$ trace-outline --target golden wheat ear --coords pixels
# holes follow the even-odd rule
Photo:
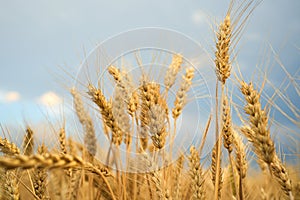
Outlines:
[[[182,76],[182,80],[179,88],[176,94],[176,98],[174,103],[174,107],[172,110],[172,115],[175,120],[176,122],[176,120],[182,112],[184,105],[185,107],[187,94],[192,84],[192,80],[194,77],[194,68],[192,67],[189,68],[187,68],[186,71],[185,75]]]
[[[169,90],[174,84],[176,80],[176,77],[180,69],[183,62],[183,60],[182,55],[178,54],[175,54],[172,58],[171,64],[169,66],[166,72],[164,80],[164,81],[165,92],[166,96]]]
[[[4,198],[3,199],[19,200],[20,198],[19,187],[16,175],[16,171],[14,170],[7,170],[5,173],[4,193],[5,194],[2,194]]]
[[[189,165],[190,171],[191,183],[193,194],[193,198],[201,200],[206,198],[206,195],[204,185],[205,181],[203,172],[202,168],[200,164],[200,159],[199,154],[195,147],[193,145],[190,149]]]
[[[118,146],[122,143],[122,139],[123,137],[122,132],[116,121],[115,117],[113,116],[112,109],[112,104],[111,102],[106,100],[104,95],[100,89],[96,89],[93,85],[89,84],[88,89],[89,90],[88,93],[90,96],[92,100],[99,108],[103,119],[106,126],[110,128],[112,132],[112,143]]]
[[[20,154],[20,151],[18,147],[13,143],[9,141],[5,138],[4,139],[0,137],[0,151],[4,153],[5,154],[9,155],[13,155]]]
[[[33,181],[34,191],[35,195],[41,199],[46,199],[48,198],[46,194],[47,186],[47,176],[48,178],[47,170],[45,169],[39,168],[35,168],[33,172],[33,178],[32,183]],[[47,153],[48,151],[45,145],[44,144],[38,147],[38,153],[41,155],[43,155]]]
[[[270,135],[270,130],[268,126],[268,118],[265,110],[263,110],[260,101],[260,95],[257,90],[254,89],[252,83],[248,84],[242,81],[241,86],[241,90],[244,96],[247,103],[244,108],[245,113],[248,114],[249,118],[250,130],[251,128],[250,134],[248,134],[249,138],[252,142],[254,149],[255,154],[257,155],[259,159],[265,162],[268,166],[270,170],[271,174],[273,174],[275,178],[280,185],[282,190],[285,194],[285,195],[293,200],[291,179],[290,179],[286,169],[278,157],[275,150],[275,146],[273,141]]]

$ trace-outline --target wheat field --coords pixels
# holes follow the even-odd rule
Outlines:
[[[9,200],[28,199],[171,199],[300,199],[299,149],[298,152],[300,120],[299,105],[291,99],[284,89],[274,89],[274,95],[269,96],[264,93],[265,86],[270,81],[265,74],[256,73],[251,81],[244,80],[245,73],[237,63],[235,48],[242,34],[248,19],[260,2],[254,0],[236,1],[232,0],[224,12],[224,19],[214,26],[214,51],[210,56],[213,62],[214,77],[208,77],[214,81],[212,95],[205,95],[205,84],[197,68],[190,64],[181,52],[166,53],[149,58],[153,65],[145,66],[141,65],[142,56],[138,52],[134,58],[139,65],[135,70],[128,70],[123,62],[102,67],[104,79],[95,81],[87,76],[85,82],[76,80],[79,85],[67,85],[67,91],[72,98],[72,111],[75,117],[74,123],[63,119],[55,125],[49,125],[49,129],[54,129],[51,144],[47,141],[36,141],[38,130],[26,123],[23,140],[15,143],[11,139],[9,130],[2,128],[2,134],[0,138],[0,198]],[[194,109],[193,102],[204,99],[207,105],[200,103],[200,107],[212,107],[196,114],[200,129],[189,115],[189,110]],[[280,110],[282,115],[290,120],[296,128],[292,130],[282,122],[275,120],[271,114],[274,109]],[[287,80],[293,87],[299,102],[299,84],[296,78],[287,72]],[[280,134],[288,139],[287,145],[281,145],[281,141],[276,136],[281,129],[275,129],[274,126],[282,127],[286,132]],[[154,70],[156,59],[160,56],[165,58],[166,67]],[[291,112],[278,109],[283,105],[276,104],[275,98],[281,98]],[[193,128],[192,136],[200,140],[190,138],[188,126]],[[100,74],[95,68],[96,77]],[[285,153],[288,146],[291,150]],[[262,82],[255,82],[260,78]]]

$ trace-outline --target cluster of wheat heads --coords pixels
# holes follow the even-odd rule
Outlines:
[[[270,123],[267,109],[262,106],[260,92],[253,85],[237,78],[238,87],[244,98],[243,110],[246,117],[243,124],[235,124],[232,115],[235,110],[231,108],[233,103],[227,93],[227,80],[231,77],[232,57],[232,49],[237,41],[244,23],[242,16],[256,1],[245,1],[234,10],[232,1],[227,13],[216,32],[215,70],[217,83],[215,89],[221,88],[221,93],[216,89],[215,108],[215,127],[211,125],[212,116],[207,119],[206,127],[203,131],[201,144],[197,146],[191,143],[188,149],[177,154],[172,153],[174,147],[179,144],[173,143],[177,133],[178,122],[189,99],[189,92],[195,84],[196,69],[192,66],[184,66],[184,55],[174,54],[163,76],[163,84],[145,73],[140,76],[137,85],[126,71],[113,65],[108,66],[107,70],[113,81],[114,91],[112,97],[106,97],[102,87],[88,83],[85,93],[90,105],[94,105],[99,118],[94,119],[83,101],[81,93],[75,88],[70,89],[73,100],[74,110],[84,132],[83,143],[77,142],[63,125],[57,132],[59,146],[51,148],[44,144],[36,145],[34,128],[26,127],[22,148],[5,138],[0,137],[0,178],[1,182],[0,199],[300,199],[300,184],[297,175],[292,176],[277,150],[271,135]],[[209,157],[203,159],[201,154],[207,137],[214,137],[208,134],[209,128],[215,132],[215,142]],[[97,134],[104,134],[109,142],[109,149],[106,154],[102,154],[101,144],[97,139]],[[256,160],[261,168],[261,173],[250,173],[252,160]],[[175,97],[170,101],[171,91],[175,86]],[[95,123],[101,124],[101,131],[96,128]],[[125,149],[125,159],[121,153],[121,149]],[[132,157],[132,153],[139,156]]]

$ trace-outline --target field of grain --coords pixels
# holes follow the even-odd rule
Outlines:
[[[194,67],[181,52],[162,52],[157,55],[150,55],[137,50],[132,58],[137,64],[136,68],[127,68],[126,62],[116,62],[106,66],[102,66],[100,71],[90,65],[83,79],[72,77],[76,84],[67,86],[67,91],[72,97],[72,111],[75,117],[73,121],[63,119],[55,125],[48,124],[53,133],[51,141],[35,140],[39,130],[26,124],[22,141],[15,143],[11,140],[10,131],[1,124],[0,147],[0,198],[12,200],[23,199],[135,199],[238,199],[242,200],[253,199],[300,199],[299,143],[300,117],[299,101],[300,93],[299,79],[297,75],[290,74],[281,62],[281,66],[286,72],[286,79],[281,81],[293,89],[293,99],[284,88],[274,88],[272,96],[265,93],[265,85],[270,85],[267,74],[259,73],[253,74],[253,80],[247,81],[242,77],[246,76],[238,64],[235,48],[243,32],[249,16],[253,14],[260,1],[251,0],[237,1],[233,0],[224,11],[224,19],[214,26],[215,38],[214,52],[210,56],[214,64],[211,68],[214,73],[209,82],[201,70]],[[273,116],[274,110],[279,110],[282,115],[293,123],[293,129]],[[143,65],[144,56],[150,56],[151,65]],[[162,59],[167,67],[161,68],[156,66]],[[205,92],[213,87],[214,91]],[[196,110],[196,116],[190,113]],[[277,104],[279,98],[281,103]],[[285,106],[289,111],[284,110]]]

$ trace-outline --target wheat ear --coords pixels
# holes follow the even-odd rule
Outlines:
[[[291,181],[288,174],[286,169],[277,156],[275,150],[275,146],[270,136],[270,131],[268,127],[268,118],[260,103],[260,96],[258,92],[254,89],[252,83],[248,84],[244,82],[241,82],[241,90],[244,95],[247,102],[244,108],[245,112],[249,115],[250,126],[251,130],[248,136],[252,142],[254,147],[254,151],[259,159],[263,160],[268,165],[271,172],[273,174],[280,185],[283,192],[293,200]]]
[[[186,72],[184,76],[182,76],[182,81],[180,85],[180,87],[176,94],[176,98],[174,103],[174,107],[172,110],[172,115],[175,120],[179,117],[178,116],[182,113],[182,110],[186,103],[187,92],[188,92],[190,88],[192,83],[192,79],[194,78],[194,68],[192,67],[186,69]]]
[[[245,147],[241,137],[235,132],[233,132],[233,143],[235,148],[236,160],[235,165],[239,175],[239,195],[240,199],[243,199],[244,195],[243,190],[243,181],[246,177],[248,166],[245,149]]]
[[[230,108],[228,104],[228,101],[226,97],[224,97],[223,104],[223,114],[222,118],[223,122],[222,131],[223,141],[224,147],[228,150],[229,154],[231,153],[233,149],[232,145],[233,141],[233,134],[231,120]]]
[[[23,143],[23,151],[25,155],[32,155],[34,150],[34,139],[33,137],[34,133],[32,129],[28,126],[27,125],[26,132]]]
[[[166,125],[165,127],[166,119],[166,115],[165,110],[161,105],[157,104],[156,104],[152,106],[151,107],[149,111],[149,131],[151,135],[151,138],[153,142],[153,144],[156,148],[161,149],[165,145],[166,139]]]
[[[182,199],[182,195],[181,190],[182,190],[181,186],[182,186],[181,180],[183,167],[184,167],[184,156],[182,153],[177,160],[175,168],[173,174],[174,172],[174,182],[172,194],[174,199]]]
[[[47,153],[43,155],[36,154],[38,155],[25,156],[27,155],[18,155],[11,157],[0,157],[0,163],[4,168],[11,169],[20,168],[24,169],[37,168],[47,168],[51,169],[60,168],[82,168],[102,176],[102,175],[107,176],[111,176],[110,172],[105,168],[100,168],[88,162],[84,162],[80,157],[72,155],[66,154],[51,154]]]
[[[74,106],[76,111],[77,117],[78,115],[79,120],[83,127],[85,131],[84,140],[84,142],[88,151],[93,157],[96,155],[97,149],[97,141],[94,128],[93,122],[90,116],[84,107],[83,102],[79,94],[75,88],[74,87],[71,91],[71,93],[73,96]]]
[[[123,87],[120,86],[122,85],[117,84],[115,88],[114,94],[114,98],[112,102],[112,113],[118,126],[121,130],[123,135],[125,135],[124,140],[125,143],[128,147],[131,143],[131,131],[130,120],[129,116],[126,111],[127,110],[127,106],[124,96],[126,96],[126,92]]]
[[[39,197],[41,199],[47,199],[46,194],[45,196],[46,188],[47,182],[46,184],[47,178],[47,171],[44,169],[40,168],[36,168],[33,172],[33,183],[35,195]],[[45,145],[43,144],[42,146],[38,147],[38,153],[41,155],[45,155],[43,154],[47,153],[47,149]]]
[[[227,149],[230,163],[230,168],[232,176],[232,190],[234,195],[236,195],[237,182],[236,179],[234,171],[233,160],[232,156],[233,146],[233,132],[231,118],[230,107],[226,96],[225,95],[223,99],[223,103],[222,122],[222,131],[221,133],[223,137],[223,144],[226,149]],[[241,200],[244,198],[240,197]]]
[[[219,27],[219,31],[217,33],[217,39],[215,56],[215,60],[216,72],[218,80],[224,84],[225,84],[226,80],[230,75],[231,68],[231,64],[229,60],[230,53],[230,49],[232,29],[231,24],[230,15],[228,14],[220,25]]]
[[[292,192],[292,183],[288,173],[285,167],[277,156],[277,154],[274,158],[274,159],[270,166],[271,166],[271,171],[272,173],[275,177],[277,181],[280,185],[282,190],[288,198],[289,197],[291,200],[294,199]]]
[[[100,108],[100,112],[105,123],[112,131],[112,142],[117,146],[119,146],[121,144],[122,140],[122,132],[120,128],[119,128],[114,116],[113,117],[112,110],[112,106],[111,102],[107,102],[105,98],[105,97],[100,89],[96,89],[95,87],[90,84],[89,83],[88,89],[89,89],[88,93],[91,97],[94,103]]]
[[[20,151],[18,147],[13,143],[9,141],[5,138],[4,139],[0,137],[0,148],[1,152],[3,152],[5,154],[9,155],[13,155],[20,154]]]
[[[142,147],[144,151],[148,146],[148,137],[150,117],[149,114],[150,114],[151,106],[152,106],[158,103],[159,98],[160,94],[160,88],[158,84],[154,82],[147,82],[144,80],[142,80],[142,84],[139,89],[140,93],[141,105],[141,112],[139,116],[141,124],[140,125],[140,131],[139,136],[140,134],[141,147]]]
[[[241,82],[241,90],[244,95],[245,99],[247,103],[244,108],[245,113],[249,115],[249,119],[250,125],[251,130],[248,136],[250,140],[252,140],[255,152],[258,156],[262,160],[269,165],[271,164],[275,155],[275,147],[273,142],[270,137],[270,131],[268,127],[268,119],[265,111],[261,107],[260,100],[260,96],[258,92],[254,89],[252,83],[248,84],[244,82]]]
[[[16,176],[16,172],[13,170],[9,170],[5,172],[5,177],[6,177],[4,185],[4,199],[13,200],[20,200],[19,186],[18,185]]]
[[[66,154],[67,153],[66,142],[66,135],[64,127],[63,129],[62,127],[59,131],[59,138],[60,148],[62,152],[62,153]]]
[[[205,183],[204,175],[202,171],[202,168],[200,164],[200,159],[199,154],[195,147],[193,145],[190,149],[189,166],[190,170],[191,184],[193,192],[193,199],[201,200],[206,198],[205,194],[204,181]]]
[[[172,86],[174,85],[176,78],[177,75],[180,69],[181,65],[183,61],[182,56],[179,54],[175,54],[172,58],[171,64],[169,66],[166,72],[164,80],[165,92],[167,93]]]
[[[144,151],[142,154],[142,159],[143,161],[146,165],[146,170],[150,172],[151,178],[155,185],[156,191],[160,199],[164,199],[166,200],[171,199],[171,197],[169,193],[168,189],[164,189],[163,180],[161,176],[161,175],[157,169],[157,167],[153,161],[151,161],[147,154]]]

